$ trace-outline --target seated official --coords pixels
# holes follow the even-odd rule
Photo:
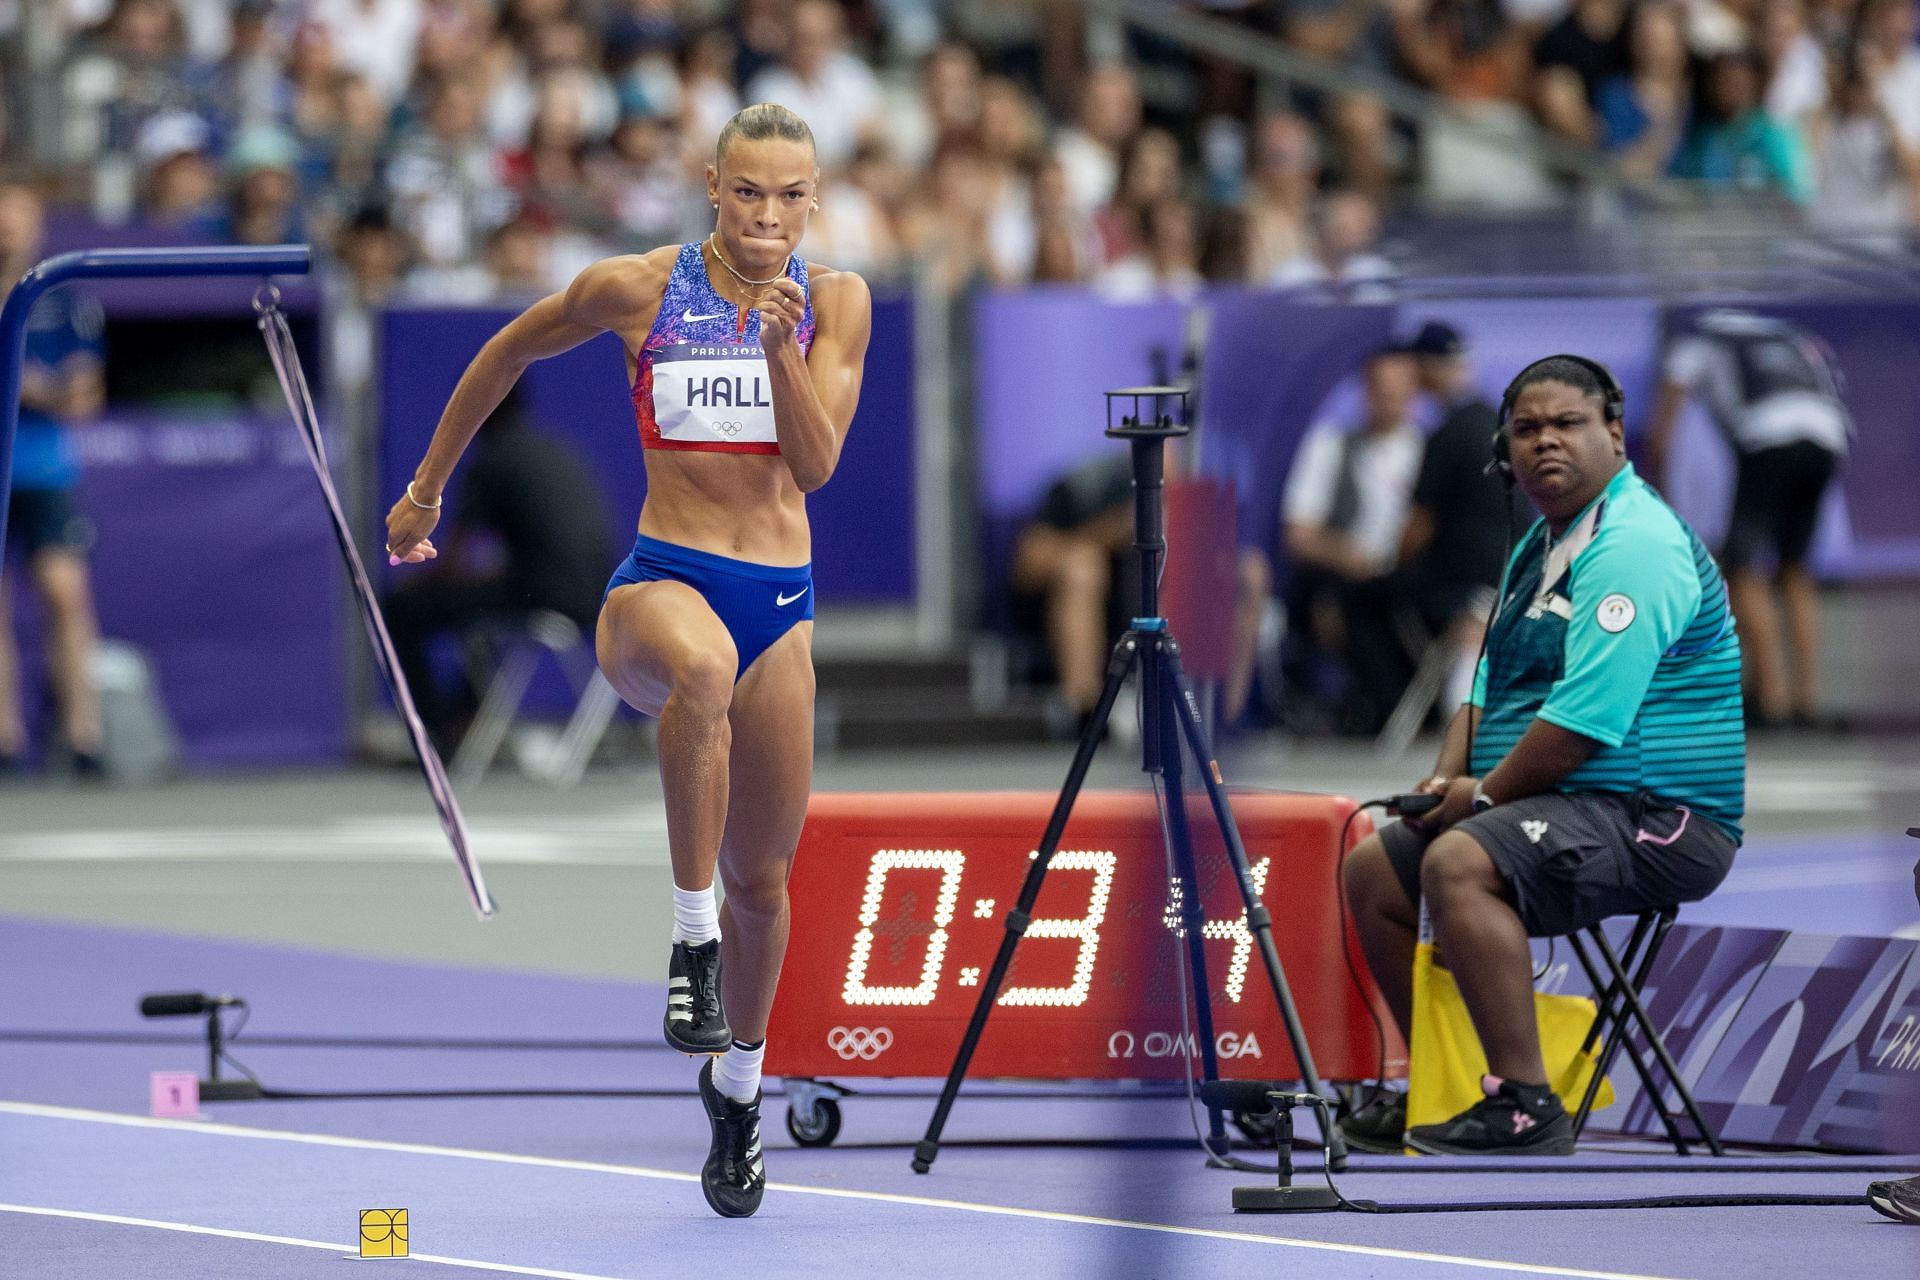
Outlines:
[[[478,703],[477,692],[461,681],[456,688],[438,678],[430,654],[436,635],[463,635],[476,627],[521,621],[541,609],[565,615],[591,639],[603,591],[613,523],[589,461],[564,439],[529,428],[522,399],[517,391],[498,407],[479,432],[443,554],[432,568],[396,587],[382,604],[385,618],[418,711],[437,749],[452,751]]]
[[[1419,902],[1424,898],[1438,951],[1455,978],[1487,1057],[1486,1097],[1448,1122],[1405,1130],[1404,1144],[1429,1153],[1568,1154],[1574,1147],[1571,1118],[1549,1085],[1534,1014],[1530,937],[1558,936],[1612,916],[1702,899],[1725,879],[1741,837],[1745,774],[1739,649],[1720,572],[1698,538],[1625,461],[1619,387],[1600,365],[1556,355],[1525,368],[1506,393],[1501,433],[1515,480],[1542,514],[1512,556],[1472,696],[1451,724],[1433,776],[1418,788],[1445,798],[1429,815],[1384,827],[1349,854],[1343,872],[1367,962],[1403,1034],[1409,1035]],[[1349,1141],[1364,1150],[1400,1150],[1405,1122],[1404,1098],[1385,1095],[1342,1124]]]
[[[1020,530],[1013,550],[1011,584],[1017,596],[1039,601],[1044,607],[1046,637],[1058,680],[1060,697],[1077,738],[1102,693],[1108,652],[1130,611],[1115,598],[1132,599],[1122,569],[1130,553],[1132,539],[1131,470],[1127,454],[1106,454],[1061,476],[1050,487],[1036,515]]]

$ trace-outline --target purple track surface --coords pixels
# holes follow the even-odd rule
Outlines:
[[[1203,1168],[1182,1100],[1114,1096],[1038,1101],[998,1097],[989,1085],[960,1101],[932,1176],[914,1176],[907,1161],[932,1104],[894,1084],[846,1101],[842,1139],[831,1149],[793,1149],[781,1127],[781,1101],[768,1099],[770,1192],[758,1218],[726,1222],[709,1214],[693,1181],[707,1144],[688,1061],[651,1043],[662,997],[657,987],[369,960],[318,952],[0,918],[0,968],[10,974],[0,1014],[0,1273],[44,1280],[142,1276],[277,1278],[329,1274],[354,1243],[359,1208],[407,1207],[415,1261],[386,1266],[549,1276],[642,1277],[712,1269],[797,1277],[906,1273],[927,1277],[1297,1274],[1337,1277],[1506,1273],[1712,1277],[1846,1273],[1873,1276],[1916,1275],[1920,1232],[1878,1219],[1867,1206],[1409,1215],[1233,1215],[1230,1188],[1262,1178]],[[1505,1172],[1461,1172],[1458,1162],[1358,1158],[1339,1184],[1349,1196],[1391,1202],[1761,1193],[1862,1194],[1868,1178],[1905,1175],[1920,1160],[1741,1155],[1709,1166],[1603,1137],[1578,1157]],[[144,1022],[134,1011],[140,993],[190,989],[244,992],[257,1012],[235,1049],[272,1089],[317,1091],[520,1088],[677,1091],[668,1097],[256,1101],[206,1105],[204,1121],[154,1121],[144,1116],[148,1072],[204,1068],[192,1021]],[[461,1038],[549,1042],[547,1047],[383,1047],[272,1043],[276,1037]],[[138,1038],[82,1041],[27,1032],[80,1032]],[[567,1040],[617,1042],[600,1050],[553,1047]]]

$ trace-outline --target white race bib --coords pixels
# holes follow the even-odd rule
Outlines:
[[[663,440],[724,444],[777,443],[770,377],[764,353],[756,344],[677,343],[659,348],[652,356],[652,394],[655,420]]]

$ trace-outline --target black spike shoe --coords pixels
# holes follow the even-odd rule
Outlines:
[[[698,1079],[700,1095],[708,1115],[712,1131],[712,1146],[701,1173],[701,1186],[709,1206],[722,1217],[745,1217],[753,1215],[761,1205],[766,1179],[760,1139],[760,1091],[747,1103],[740,1103],[720,1092],[713,1082],[715,1063],[711,1058],[701,1066]]]
[[[672,946],[668,972],[669,1002],[663,1021],[664,1037],[670,1046],[689,1056],[724,1054],[732,1042],[732,1034],[721,1006],[720,985],[720,941],[715,939],[697,946],[676,941]]]

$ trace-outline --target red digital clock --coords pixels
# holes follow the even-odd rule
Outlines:
[[[828,794],[813,797],[790,885],[794,928],[768,1037],[767,1072],[789,1077],[943,1077],[951,1065],[1056,797],[1038,793]],[[977,1077],[1178,1079],[1191,1049],[1180,1011],[1181,896],[1190,889],[1169,874],[1153,797],[1145,793],[1084,793],[1077,803],[970,1069]],[[1334,875],[1337,839],[1355,804],[1344,797],[1236,792],[1232,801],[1256,884],[1273,915],[1276,941],[1321,1077],[1337,1080],[1370,1078],[1381,1072],[1373,1022],[1341,959]],[[1190,803],[1220,1074],[1232,1078],[1287,1080],[1299,1074],[1209,812],[1197,796]],[[1389,1029],[1386,1074],[1404,1074],[1405,1049]],[[1372,832],[1364,814],[1353,821],[1350,844]]]

